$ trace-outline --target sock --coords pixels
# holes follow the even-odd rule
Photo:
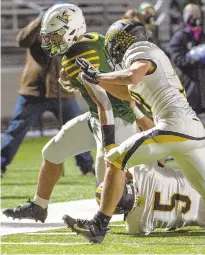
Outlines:
[[[94,217],[94,221],[95,219],[99,221],[99,219],[101,223],[103,228],[105,229],[105,227],[106,229],[111,219],[111,217],[104,214],[99,211],[98,211],[96,215]]]
[[[41,198],[36,194],[34,197],[34,203],[38,205],[44,209],[46,209],[48,206],[49,200],[46,200]]]

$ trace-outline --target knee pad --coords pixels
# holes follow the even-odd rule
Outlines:
[[[122,167],[123,155],[118,151],[118,147],[114,147],[116,148],[113,148],[107,152],[106,152],[104,157],[105,161],[106,161],[115,166],[116,167],[121,169]]]
[[[54,139],[53,137],[43,148],[42,151],[42,155],[43,159],[48,161],[52,163],[58,164],[62,163],[62,160],[58,159],[58,156],[60,156],[60,154],[57,150],[56,152],[55,146]]]

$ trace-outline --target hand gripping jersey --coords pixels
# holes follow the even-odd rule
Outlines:
[[[78,79],[78,75],[81,71],[75,63],[75,59],[78,57],[82,57],[86,59],[92,63],[94,67],[98,67],[101,72],[109,72],[111,71],[107,63],[104,51],[104,37],[97,33],[88,33],[84,34],[84,38],[80,41],[74,44],[62,58],[62,66],[65,70],[71,81],[72,85],[75,89],[79,90],[82,96],[87,103],[93,116],[97,117],[98,115],[97,111],[97,107],[93,100],[91,99],[84,86]],[[135,116],[129,106],[129,103],[116,98],[111,95],[107,93],[112,105],[113,109],[114,117],[118,117],[132,124],[135,120]]]
[[[123,68],[128,68],[135,62],[139,60],[148,60],[152,63],[153,71],[146,74],[142,81],[136,86],[130,84],[129,88],[133,97],[139,103],[145,107],[145,109],[152,113],[155,118],[159,117],[161,119],[173,116],[175,114],[182,114],[188,116],[195,117],[195,114],[189,105],[185,96],[185,92],[178,77],[165,53],[154,44],[146,41],[142,41],[134,44],[127,50],[125,54],[122,62]]]
[[[148,165],[141,165],[134,167],[131,171],[133,175],[134,184],[136,192],[136,202],[133,210],[128,214],[127,221],[127,231],[132,234],[149,233],[156,228],[165,228],[169,230],[186,226],[190,226],[198,225],[205,228],[205,204],[195,189],[193,189],[180,171],[175,169],[165,167],[161,168],[154,164]]]

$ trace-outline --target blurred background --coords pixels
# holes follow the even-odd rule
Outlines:
[[[19,47],[15,39],[16,34],[38,15],[42,7],[48,7],[56,3],[62,3],[67,1],[39,0],[1,0],[1,34],[2,42],[1,46],[2,58],[2,78],[1,82],[2,86],[1,95],[2,95],[1,120],[2,133],[7,127],[9,121],[12,117],[18,94],[17,93],[20,83],[20,79],[26,59],[26,49]],[[104,34],[109,26],[115,21],[121,18],[128,9],[138,9],[140,5],[144,1],[136,0],[83,0],[71,0],[68,2],[79,6],[82,9],[86,19],[87,27],[87,31],[94,31]],[[154,0],[152,1],[146,1],[147,2],[154,6],[156,12],[157,36],[157,41],[161,48],[162,48],[166,51],[169,41],[173,34],[183,26],[183,15],[182,15],[184,6],[190,3],[194,3],[200,6],[202,13],[205,13],[205,0],[197,0],[193,1],[183,0]],[[31,129],[31,130],[43,135],[43,130],[55,129],[59,127],[59,123],[50,112],[45,112],[42,117]],[[83,112],[87,111],[87,106],[79,96],[76,97],[82,111]],[[201,116],[203,119],[203,114]]]

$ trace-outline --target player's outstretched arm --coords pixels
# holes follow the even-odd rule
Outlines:
[[[96,79],[98,80],[100,86],[102,82],[107,83],[117,85],[131,85],[129,84],[137,85],[143,78],[151,67],[151,63],[150,62],[145,60],[140,60],[142,61],[137,61],[133,63],[130,67],[130,68],[108,73],[101,73],[97,75]]]
[[[121,100],[130,101],[132,100],[132,98],[128,89],[128,86],[123,86],[114,84],[113,83],[111,87],[110,84],[111,83],[101,82],[99,86],[104,89],[108,92],[115,97],[116,97]]]
[[[94,84],[99,85],[105,86],[105,83],[113,85],[111,86],[122,85],[126,85],[126,86],[131,84],[136,85],[141,81],[146,74],[152,67],[152,65],[150,61],[144,60],[140,60],[135,62],[127,69],[125,69],[108,73],[100,73],[99,70],[94,68],[90,62],[85,59],[81,58],[77,58],[76,63],[83,72],[83,78],[89,82]]]

